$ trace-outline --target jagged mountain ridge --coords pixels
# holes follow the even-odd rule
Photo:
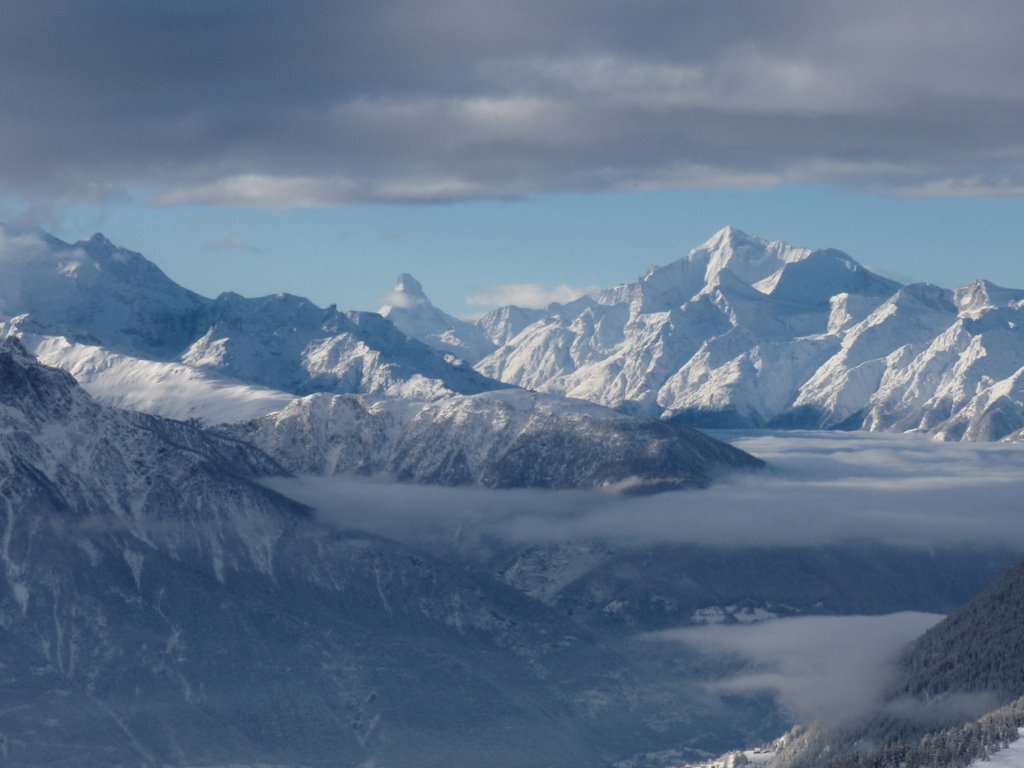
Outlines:
[[[102,361],[104,370],[139,368],[139,361],[174,363],[192,368],[191,380],[208,389],[232,385],[249,385],[299,395],[320,391],[434,398],[453,393],[471,394],[504,386],[408,337],[375,313],[343,312],[334,307],[320,308],[304,298],[283,294],[249,299],[229,292],[210,300],[177,285],[142,255],[114,245],[100,234],[72,245],[41,233],[18,233],[4,227],[0,231],[0,313],[4,335],[24,335],[31,350],[58,337],[77,347],[71,355],[81,367],[86,354],[117,354]],[[53,353],[49,361],[62,366],[66,357]],[[100,385],[96,392],[108,394]]]
[[[320,394],[297,400],[282,410],[252,421],[223,428],[225,433],[260,447],[295,473],[322,475],[348,474],[388,476],[398,480],[445,485],[472,485],[500,488],[555,488],[604,487],[636,493],[706,486],[714,477],[729,470],[758,468],[764,463],[741,451],[681,425],[634,418],[588,403],[519,390],[508,390],[472,396],[455,396],[432,402]]]
[[[48,236],[19,235],[4,229],[0,298],[4,334],[17,333],[47,362],[76,370],[83,383],[107,401],[173,416],[225,421],[262,415],[292,396],[322,391],[434,399],[454,393],[473,394],[507,384],[594,401],[626,411],[702,426],[833,427],[926,432],[948,439],[1020,439],[1024,431],[1024,346],[1020,332],[1024,292],[979,281],[953,292],[923,284],[904,286],[870,272],[837,250],[811,251],[759,240],[727,227],[681,260],[649,271],[642,279],[543,310],[503,307],[470,324],[433,308],[417,281],[405,274],[383,310],[391,324],[370,313],[345,313],[284,294],[251,300],[227,293],[211,301],[178,286],[142,257],[97,236],[72,246]],[[144,377],[166,384],[164,396],[140,384]]]
[[[707,427],[786,427],[918,431],[953,440],[1017,439],[1024,428],[1024,290],[1005,289],[981,280],[954,291],[925,284],[903,285],[873,273],[840,251],[802,249],[759,239],[727,227],[680,260],[648,271],[639,281],[600,291],[564,305],[553,304],[545,310],[498,309],[476,323],[496,348],[475,365],[482,374],[526,388],[590,400],[612,407]]]

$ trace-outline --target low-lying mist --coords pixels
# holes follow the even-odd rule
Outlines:
[[[920,437],[862,433],[768,432],[717,434],[769,463],[764,471],[730,475],[708,489],[636,498],[597,491],[506,491],[416,486],[350,477],[273,479],[267,485],[314,508],[323,521],[341,528],[364,530],[442,552],[457,548],[473,553],[490,543],[513,548],[573,542],[598,542],[612,549],[677,544],[722,551],[726,573],[735,553],[782,549],[866,543],[921,551],[983,549],[1024,552],[1024,526],[1020,525],[1024,487],[1024,446],[993,444],[946,444]],[[725,696],[770,693],[797,721],[841,725],[870,714],[893,679],[893,661],[904,646],[942,618],[912,598],[926,591],[907,589],[898,613],[879,616],[803,616],[750,625],[726,624],[649,632],[636,631],[641,639],[683,643],[687,648],[741,659],[746,670],[707,684],[706,693]],[[877,574],[841,573],[810,574],[807,580],[825,589],[823,614],[842,602],[843,589],[876,589],[899,591],[909,585],[885,584],[885,566]],[[685,585],[675,594],[656,579],[671,570],[631,562],[626,567],[647,568],[636,577],[673,599],[686,600]],[[592,584],[601,589],[616,585],[617,572]],[[717,595],[737,586],[703,585]],[[628,592],[621,593],[642,608],[644,596]],[[600,604],[620,595],[616,592],[593,600]],[[569,567],[565,582],[580,575]],[[555,567],[554,587],[563,585]],[[585,557],[573,566],[589,567]],[[890,704],[915,708],[915,702]],[[867,599],[865,605],[887,604]]]
[[[267,480],[266,485],[316,509],[324,522],[422,544],[440,540],[493,538],[518,543],[601,539],[632,547],[669,542],[721,548],[808,546],[857,541],[924,548],[959,546],[996,546],[1024,551],[1024,526],[1020,525],[1021,501],[1024,497],[1024,446],[996,444],[946,444],[916,436],[815,432],[725,433],[718,435],[769,462],[766,471],[728,476],[707,490],[675,492],[636,498],[595,491],[538,491],[427,487],[348,477],[307,477]]]
[[[865,716],[881,703],[881,695],[895,676],[894,663],[901,650],[912,640],[941,620],[942,616],[928,613],[904,612],[880,616],[804,617],[774,620],[763,624],[697,627],[667,630],[646,635],[647,640],[678,642],[710,654],[727,654],[741,657],[752,665],[749,670],[711,684],[709,688],[718,693],[753,694],[766,691],[774,694],[779,702],[801,722],[817,721],[827,726],[841,725]]]

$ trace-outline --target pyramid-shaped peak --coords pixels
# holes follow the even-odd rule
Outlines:
[[[140,254],[136,254],[120,247],[98,231],[86,239],[74,244],[74,247],[82,249],[92,258],[102,263],[106,263],[110,259],[115,257],[122,261],[147,261]]]
[[[410,299],[416,299],[426,301],[427,298],[420,283],[410,273],[402,273],[399,276],[393,289],[394,292],[401,293]]]
[[[433,305],[427,297],[419,281],[408,273],[400,273],[393,287],[383,298],[383,303],[377,313],[393,318],[396,311],[414,310],[423,311],[433,309]]]

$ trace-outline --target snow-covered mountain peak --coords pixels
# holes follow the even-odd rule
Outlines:
[[[419,304],[430,304],[420,282],[408,273],[401,273],[398,278],[388,298],[391,304],[408,307]]]
[[[984,309],[1001,306],[1014,305],[1024,300],[1024,290],[1009,289],[1004,288],[984,279],[979,279],[954,291],[954,301],[960,312],[966,315],[973,315]]]
[[[482,327],[452,316],[434,306],[428,298],[420,282],[408,273],[402,273],[391,292],[384,298],[385,304],[377,311],[406,335],[467,362],[475,363],[494,350],[494,345]]]
[[[751,244],[766,245],[767,241],[750,235],[730,225],[726,225],[717,231],[703,243],[692,250],[690,255],[702,251],[716,252]]]
[[[125,250],[119,248],[102,233],[97,232],[76,244],[76,246],[86,249],[92,254],[96,255],[107,254],[120,250]]]
[[[690,252],[686,258],[691,264],[704,267],[704,281],[711,284],[722,269],[729,268],[743,281],[753,284],[770,276],[785,264],[804,259],[812,252],[808,249],[793,247],[781,241],[770,242],[747,234],[730,226],[720,230],[702,245]]]
[[[724,282],[731,285],[739,283],[754,287],[763,293],[771,293],[787,266],[807,259],[814,253],[810,249],[793,247],[781,241],[770,242],[747,234],[730,226],[718,231],[706,242],[689,252],[687,256],[663,266],[650,267],[639,282],[603,291],[592,296],[599,304],[633,303],[640,312],[658,312],[681,306],[696,296],[708,293]],[[851,258],[837,251],[832,253],[859,267]],[[831,294],[815,300],[827,302]],[[731,272],[731,277],[721,278],[724,271]]]
[[[12,316],[27,314],[38,328],[54,335],[101,342],[112,347],[162,355],[185,345],[192,318],[206,300],[174,283],[156,266],[137,253],[117,247],[99,235],[72,245],[48,235],[5,228],[0,233],[0,312]]]

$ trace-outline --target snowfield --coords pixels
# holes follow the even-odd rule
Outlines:
[[[979,760],[972,763],[970,768],[1024,768],[1024,727],[1019,732],[1018,740],[1011,743],[1009,747],[993,754],[986,760]]]

